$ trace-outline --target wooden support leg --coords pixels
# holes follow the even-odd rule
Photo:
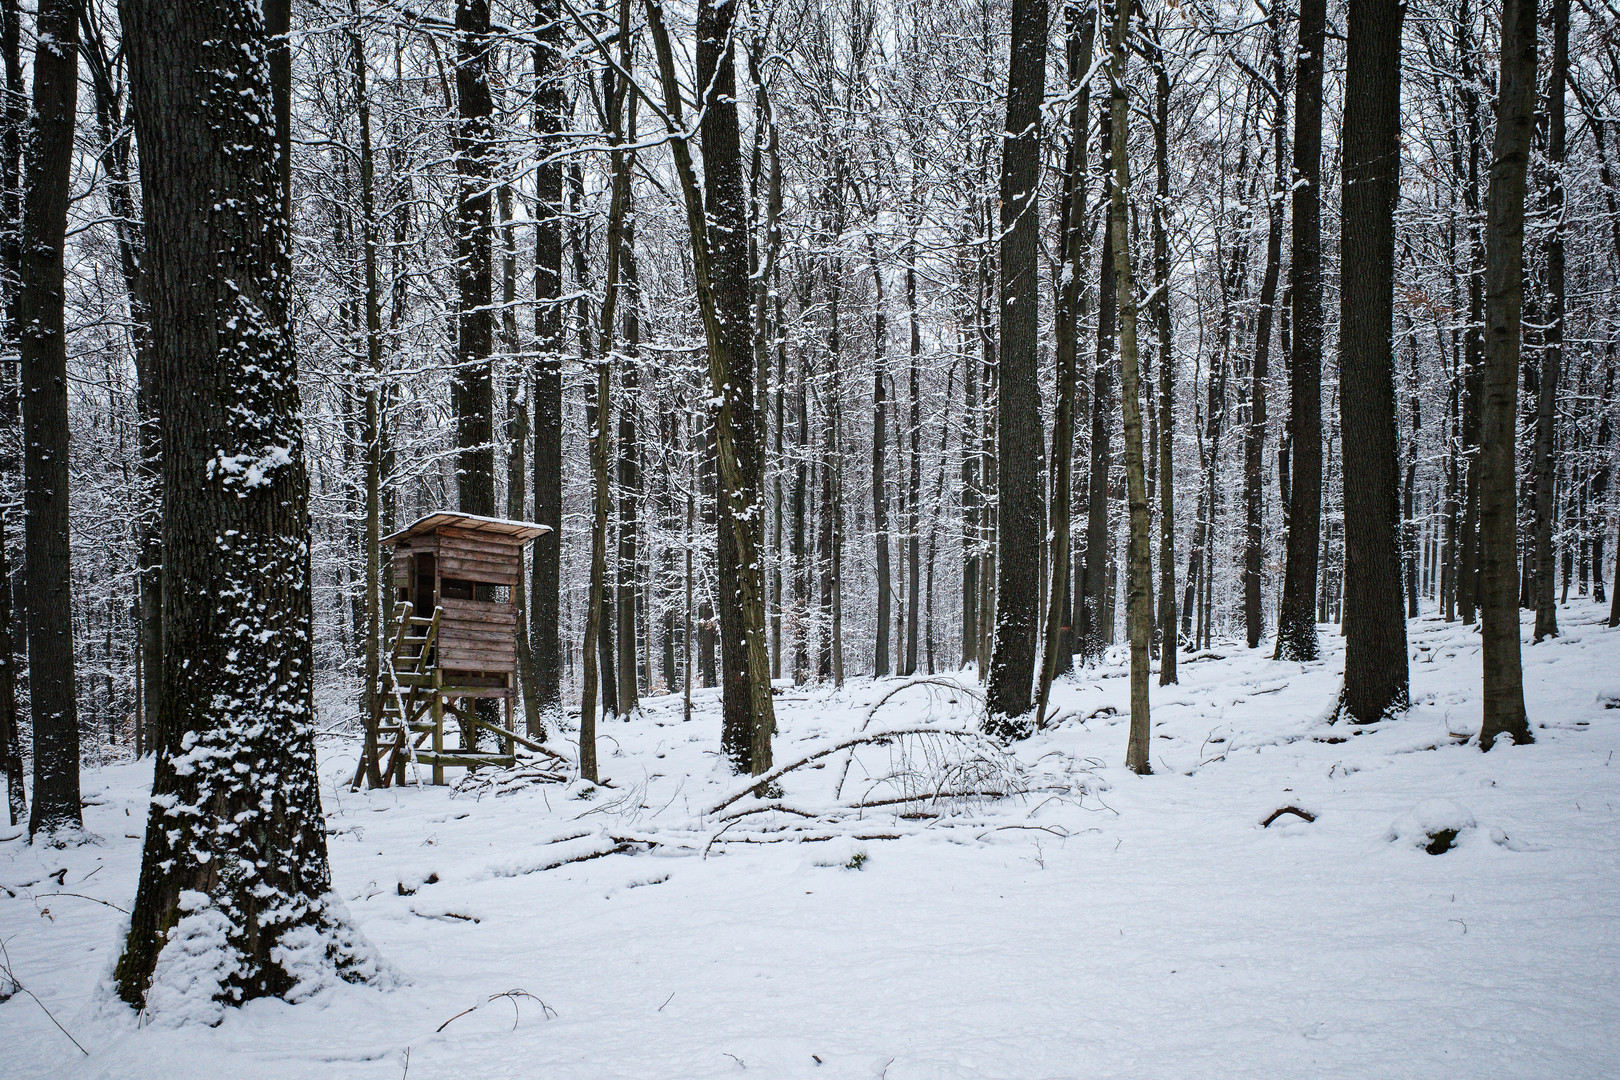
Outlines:
[[[442,786],[445,782],[443,765],[439,755],[443,755],[444,747],[443,727],[444,719],[443,699],[435,686],[431,701],[432,739],[432,747],[435,758],[433,766],[433,785]]]
[[[507,675],[507,693],[504,699],[504,726],[507,731],[514,731],[514,692],[512,675]],[[515,757],[515,744],[512,737],[508,736],[503,738],[503,753],[509,756]]]

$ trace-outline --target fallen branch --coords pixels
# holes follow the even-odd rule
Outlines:
[[[1290,814],[1297,816],[1307,822],[1314,822],[1316,815],[1295,806],[1286,806],[1274,810],[1263,822],[1263,827],[1268,827],[1283,815]]]
[[[703,816],[711,816],[789,773],[805,765],[843,750],[865,745],[881,744],[906,735],[930,735],[954,737],[971,742],[986,739],[981,733],[962,729],[946,729],[935,727],[909,727],[855,735],[838,741],[787,764],[773,768],[765,773],[750,778],[747,783],[707,810]]]

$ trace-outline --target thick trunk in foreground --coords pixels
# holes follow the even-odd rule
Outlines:
[[[287,30],[287,5],[200,1],[176,21],[168,4],[125,0],[120,7],[130,58],[133,109],[141,152],[153,339],[164,452],[165,649],[182,663],[165,664],[152,802],[131,926],[115,976],[122,999],[155,1012],[201,996],[226,1005],[265,995],[301,997],[331,979],[376,980],[384,972],[332,894],[312,730],[312,650],[307,486],[295,357],[290,332],[290,237],[285,150],[291,125],[287,52],[271,44]],[[216,949],[222,964],[199,975],[194,956]]]
[[[70,0],[48,0],[40,5],[22,232],[18,313],[24,458],[25,586],[30,697],[34,732],[34,799],[29,826],[30,836],[82,829],[69,544],[69,455],[67,350],[64,314],[64,258],[78,80],[78,5]]]
[[[1018,720],[1030,711],[1037,642],[1042,523],[1041,432],[1037,336],[1038,322],[1039,155],[1047,41],[1047,0],[1013,0],[1009,85],[1000,188],[1001,218],[1001,344],[998,413],[998,568],[995,639],[987,693],[992,731],[1009,738],[1026,733],[1027,722]]]
[[[1523,291],[1524,204],[1537,74],[1537,17],[1535,0],[1504,0],[1497,118],[1487,202],[1484,366],[1480,461],[1481,625],[1484,704],[1480,746],[1487,751],[1501,735],[1517,743],[1533,742],[1524,702],[1518,600],[1515,446]]]
[[[1399,475],[1393,372],[1394,215],[1399,189],[1400,145],[1400,44],[1404,7],[1396,0],[1350,0],[1345,93],[1342,240],[1343,263],[1358,270],[1344,276],[1341,294],[1340,394],[1345,534],[1345,710],[1358,723],[1374,722],[1406,708],[1409,690],[1400,546]]]
[[[1322,474],[1322,416],[1321,393],[1322,302],[1320,227],[1321,127],[1326,0],[1301,0],[1299,12],[1292,203],[1292,244],[1289,273],[1293,336],[1289,353],[1290,410],[1286,425],[1290,471],[1284,579],[1280,608],[1276,658],[1297,661],[1314,660],[1318,654],[1315,608],[1319,558]]]

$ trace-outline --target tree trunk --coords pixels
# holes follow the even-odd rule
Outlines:
[[[1321,186],[1321,132],[1326,12],[1326,0],[1301,0],[1299,12],[1292,198],[1292,234],[1288,289],[1292,308],[1292,347],[1289,353],[1290,410],[1285,429],[1289,452],[1289,495],[1284,576],[1276,651],[1277,660],[1309,661],[1317,658],[1316,604],[1323,476],[1321,359],[1323,335],[1320,218]]]
[[[1067,601],[1071,600],[1070,568],[1073,564],[1071,547],[1074,405],[1081,320],[1083,316],[1082,285],[1087,144],[1090,107],[1089,80],[1096,25],[1095,13],[1070,0],[1064,6],[1068,91],[1075,96],[1069,116],[1070,129],[1063,173],[1060,218],[1060,274],[1055,321],[1058,390],[1053,423],[1051,504],[1049,510],[1050,582],[1037,701],[1036,728],[1044,725],[1052,682],[1059,669],[1062,649],[1072,647],[1072,638],[1063,624]]]
[[[1340,397],[1346,561],[1344,707],[1356,723],[1372,723],[1407,708],[1409,690],[1399,536],[1398,459],[1394,395],[1392,329],[1394,257],[1394,217],[1399,189],[1400,145],[1400,44],[1404,7],[1396,0],[1350,0],[1345,97],[1341,251],[1344,264],[1357,272],[1344,275],[1341,290]]]
[[[876,607],[874,677],[888,676],[890,669],[890,624],[892,583],[890,561],[887,490],[885,476],[885,458],[887,438],[887,408],[885,390],[887,374],[887,327],[881,266],[877,258],[875,244],[868,239],[872,252],[872,274],[875,300],[874,321],[873,438],[871,468],[871,480],[873,503],[873,532],[876,550]]]
[[[3,344],[7,350],[16,349],[19,335],[17,284],[21,277],[21,249],[19,229],[22,201],[21,159],[28,104],[23,89],[20,50],[20,17],[17,0],[0,0],[0,47],[5,63],[5,100],[0,112],[0,255],[0,285],[4,297]],[[0,513],[0,766],[6,774],[6,795],[10,824],[15,825],[28,813],[17,710],[17,658],[12,626],[14,608],[5,516]],[[14,375],[0,371],[0,478],[9,482],[18,467],[13,448],[19,423],[20,400]],[[150,417],[149,411],[141,409],[143,421]],[[150,424],[142,422],[143,438]],[[142,465],[156,464],[143,456]],[[150,389],[150,376],[141,384]],[[143,743],[137,731],[137,747]]]
[[[1040,109],[1044,97],[1048,8],[1046,0],[1012,0],[1008,95],[1000,189],[1001,224],[1000,349],[998,416],[998,564],[995,640],[987,696],[992,731],[1005,738],[1027,734],[1028,724],[1018,719],[1030,711],[1038,632],[1042,483],[1038,465],[1041,443],[1038,343],[1039,285],[1038,278]]]
[[[1154,322],[1159,360],[1159,463],[1158,490],[1160,505],[1160,598],[1157,623],[1160,640],[1160,685],[1177,684],[1178,614],[1175,582],[1174,417],[1175,372],[1174,342],[1169,299],[1170,277],[1169,245],[1165,219],[1170,210],[1168,135],[1168,107],[1170,84],[1158,27],[1151,38],[1150,54],[1155,78],[1155,94],[1153,131],[1156,174],[1156,186],[1151,219],[1154,266],[1154,284],[1150,309]]]
[[[1473,17],[1468,0],[1460,0],[1457,18],[1458,52],[1461,76],[1458,81],[1468,146],[1467,179],[1463,191],[1468,223],[1469,257],[1467,272],[1468,313],[1464,339],[1464,386],[1462,446],[1466,464],[1463,480],[1462,515],[1459,528],[1457,583],[1462,623],[1473,624],[1481,598],[1480,564],[1481,490],[1481,425],[1485,391],[1483,382],[1485,306],[1483,281],[1486,273],[1479,176],[1483,128],[1473,41]]]
[[[458,182],[456,210],[457,361],[450,388],[456,422],[456,468],[459,509],[464,513],[494,517],[493,389],[491,363],[494,336],[492,238],[493,107],[489,78],[490,18],[488,0],[457,0],[455,21],[457,117],[452,141]]]
[[[1109,488],[1112,465],[1113,359],[1117,306],[1114,240],[1112,227],[1104,227],[1099,272],[1099,296],[1095,362],[1091,399],[1086,540],[1076,616],[1078,652],[1087,665],[1099,659],[1113,629],[1108,616],[1108,567],[1112,536],[1109,508]],[[1099,144],[1103,177],[1102,200],[1111,207],[1114,172],[1112,164],[1111,103],[1101,109]]]
[[[617,287],[621,293],[623,346],[621,383],[622,395],[618,417],[617,479],[619,486],[616,604],[617,662],[617,705],[621,716],[635,712],[639,704],[636,596],[640,577],[638,509],[642,494],[641,460],[638,443],[640,395],[640,292],[635,250],[634,194],[627,185],[622,229],[621,282]],[[628,99],[626,140],[636,142],[636,98]],[[634,170],[635,153],[627,152],[626,172]],[[628,72],[631,59],[627,54],[624,64]]]
[[[1535,492],[1534,529],[1536,580],[1534,642],[1558,635],[1554,585],[1555,573],[1553,535],[1556,455],[1557,398],[1561,372],[1565,305],[1564,198],[1563,175],[1566,135],[1565,88],[1568,72],[1569,0],[1552,0],[1553,59],[1546,106],[1548,119],[1546,216],[1552,227],[1546,254],[1546,295],[1548,308],[1544,315],[1533,459]]]
[[[628,33],[629,1],[621,0],[618,67],[627,74],[608,78],[606,135],[610,145],[611,193],[607,224],[606,267],[598,326],[595,375],[586,397],[586,424],[592,470],[592,541],[585,634],[582,650],[582,693],[580,729],[580,773],[583,780],[598,781],[595,731],[599,682],[604,716],[617,711],[606,576],[609,517],[612,511],[610,425],[611,419],[610,378],[618,303],[621,298],[625,247],[624,225],[629,201],[633,158],[624,149],[624,104],[629,87],[630,37]],[[576,259],[582,246],[576,241]]]
[[[1500,735],[1520,744],[1534,741],[1525,711],[1517,595],[1516,442],[1523,278],[1524,203],[1537,77],[1537,12],[1534,0],[1504,0],[1497,119],[1490,170],[1486,230],[1486,324],[1481,423],[1480,494],[1481,627],[1484,701],[1480,746],[1488,751]]]
[[[1130,720],[1126,766],[1144,776],[1152,771],[1149,758],[1151,732],[1149,702],[1152,609],[1150,518],[1146,491],[1137,344],[1137,307],[1127,202],[1130,185],[1128,149],[1127,33],[1132,5],[1117,2],[1112,39],[1112,56],[1109,70],[1114,184],[1110,217],[1119,321],[1123,429],[1129,514],[1127,590],[1127,618],[1130,649]]]
[[[561,148],[564,113],[562,12],[558,0],[535,0],[535,16],[533,125],[539,134],[541,159],[536,168],[535,333],[537,356],[534,373],[534,512],[536,522],[553,530],[533,545],[532,603],[529,623],[539,715],[527,732],[531,738],[545,738],[547,719],[555,720],[561,709],[560,580],[562,534],[562,435],[563,422],[561,356],[564,340],[562,285],[563,251],[563,166],[553,157]]]
[[[676,67],[659,0],[646,0],[648,24],[657,53],[665,109],[692,242],[694,276],[706,333],[719,477],[723,492],[720,517],[722,638],[730,641],[724,691],[722,745],[736,768],[758,774],[769,770],[775,726],[766,635],[762,559],[762,446],[755,394],[747,270],[746,200],[742,182],[731,31],[736,9],[731,0],[701,7],[697,19],[696,82],[707,88],[700,129],[705,165],[701,194],[682,125]]]
[[[908,568],[905,661],[900,673],[908,677],[916,674],[919,660],[919,590],[922,583],[919,565],[921,549],[920,533],[921,521],[920,507],[922,479],[921,443],[921,362],[922,344],[918,306],[915,239],[913,235],[906,274],[909,334],[909,405],[908,428],[910,443],[910,467],[906,530]],[[947,393],[945,408],[949,410]]]
[[[1284,206],[1289,180],[1286,162],[1286,101],[1284,90],[1286,77],[1280,18],[1275,4],[1269,13],[1272,67],[1274,189],[1267,201],[1268,226],[1265,262],[1260,293],[1249,394],[1249,420],[1245,435],[1244,495],[1245,511],[1244,602],[1247,647],[1258,648],[1264,632],[1263,575],[1265,541],[1263,489],[1265,471],[1264,450],[1267,421],[1268,365],[1280,267]]]
[[[201,991],[220,1004],[295,993],[308,983],[310,961],[349,981],[374,981],[385,973],[332,894],[312,732],[312,653],[307,486],[295,356],[290,330],[291,267],[287,148],[291,137],[287,4],[195,3],[179,21],[166,4],[126,0],[120,6],[130,60],[133,112],[140,144],[155,361],[164,447],[164,649],[181,663],[165,664],[152,802],[131,926],[115,976],[123,1000],[156,1010]],[[199,987],[192,957],[204,948],[222,948],[221,966]]]
[[[79,737],[75,681],[69,535],[69,450],[67,348],[64,313],[64,255],[74,144],[78,75],[78,8],[71,0],[45,0],[40,6],[23,214],[18,312],[24,458],[25,582],[30,701],[33,720],[34,800],[29,825],[30,837],[82,831],[79,778]]]
[[[364,45],[360,30],[358,0],[350,0],[351,24],[347,35],[359,130],[359,180],[361,208],[364,286],[364,311],[367,364],[365,378],[363,439],[365,459],[364,532],[365,562],[365,687],[362,704],[365,721],[363,763],[367,785],[374,788],[383,786],[378,749],[378,727],[381,719],[380,680],[380,653],[382,634],[382,607],[386,602],[381,582],[380,509],[382,478],[382,449],[380,403],[382,367],[381,291],[378,268],[380,233],[374,190],[375,169]]]

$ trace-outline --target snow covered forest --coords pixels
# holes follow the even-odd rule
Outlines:
[[[0,751],[10,822],[0,837],[0,1055],[27,1076],[721,1076],[1609,1075],[1620,1069],[1614,751],[1620,748],[1620,501],[1615,488],[1620,299],[1620,9],[1608,0],[712,0],[0,0]]]

